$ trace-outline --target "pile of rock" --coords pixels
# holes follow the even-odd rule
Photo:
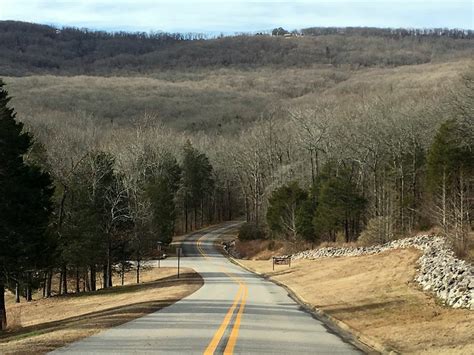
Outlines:
[[[296,260],[301,259],[311,259],[333,257],[371,255],[398,248],[415,248],[423,251],[423,255],[419,260],[419,269],[414,281],[420,284],[424,290],[433,292],[450,307],[457,308],[466,308],[474,310],[474,267],[465,261],[457,259],[444,238],[425,235],[410,238],[395,240],[385,244],[367,247],[345,248],[329,247],[305,251],[292,255],[292,259]]]

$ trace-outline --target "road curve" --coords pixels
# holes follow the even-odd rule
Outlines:
[[[74,343],[52,352],[56,354],[68,353],[95,354],[145,353],[206,354],[347,354],[360,353],[357,349],[326,329],[324,325],[305,312],[289,297],[284,289],[249,272],[231,263],[215,248],[214,243],[221,235],[236,226],[230,223],[190,235],[183,243],[184,256],[180,265],[193,268],[202,275],[205,283],[197,292],[166,308]],[[162,260],[162,266],[171,266],[177,264],[175,259]]]

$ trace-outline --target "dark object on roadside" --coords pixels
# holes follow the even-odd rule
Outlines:
[[[228,253],[230,253],[230,249],[235,247],[235,240],[230,240],[232,241],[226,241],[222,242],[223,249]]]
[[[161,253],[157,255],[157,259],[160,260],[166,259],[167,258],[167,254],[165,253]]]

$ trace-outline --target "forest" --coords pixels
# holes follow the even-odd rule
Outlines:
[[[317,32],[300,37],[241,36],[212,39],[167,35],[110,34],[73,30],[56,31],[47,26],[1,23],[1,38],[21,39],[1,57],[0,120],[0,266],[0,311],[2,330],[7,326],[3,298],[5,288],[16,294],[16,299],[31,300],[32,291],[41,290],[43,297],[112,287],[134,265],[139,283],[141,261],[155,254],[158,241],[168,245],[173,237],[223,220],[246,219],[239,235],[243,239],[265,238],[283,240],[295,244],[346,243],[375,244],[430,229],[449,237],[460,257],[473,258],[474,160],[474,68],[471,55],[474,48],[470,34],[445,35],[428,32],[422,35],[352,30],[349,34]],[[101,50],[70,54],[66,59],[67,40],[95,38],[111,46],[99,44]],[[35,50],[40,51],[54,66],[35,64],[28,55],[21,55],[23,62],[14,59],[21,49],[35,57]],[[378,57],[363,63],[358,53]],[[121,56],[128,65],[108,65]],[[232,63],[223,64],[219,54],[228,55]],[[75,289],[69,289],[67,279],[75,279]],[[52,289],[53,278],[60,280],[58,289]],[[404,53],[396,63],[393,51]],[[17,36],[22,29],[27,35]]]
[[[296,37],[271,36],[267,34],[240,34],[210,38],[198,33],[174,34],[160,32],[154,33],[129,33],[123,32],[111,33],[73,28],[55,28],[50,26],[11,21],[0,21],[0,71],[3,75],[18,76],[37,73],[45,73],[67,75],[102,75],[147,74],[159,70],[193,70],[201,68],[253,68],[273,66],[278,67],[306,67],[317,64],[350,65],[358,67],[395,66],[425,63],[472,56],[472,39],[474,35],[472,30],[427,29],[419,30],[363,28],[312,28],[295,31]]]

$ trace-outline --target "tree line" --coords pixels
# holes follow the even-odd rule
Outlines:
[[[240,68],[269,66],[280,67],[304,67],[321,64],[342,65],[351,65],[356,67],[395,66],[425,63],[440,59],[465,57],[473,53],[472,31],[437,29],[424,30],[361,28],[313,28],[291,32],[306,35],[298,38],[283,38],[289,32],[281,28],[274,29],[275,36],[267,36],[243,34],[210,38],[203,34],[185,33],[139,33],[91,31],[86,29],[68,28],[59,29],[50,26],[11,21],[0,21],[0,74],[12,76],[30,75],[34,73],[107,75],[132,73],[141,74],[161,70],[235,67]]]
[[[273,114],[241,134],[229,155],[242,188],[248,225],[243,228],[243,238],[259,238],[267,232],[267,237],[283,238],[296,243],[304,239],[313,243],[326,242],[361,242],[365,244],[382,243],[421,230],[437,226],[441,228],[441,233],[449,237],[459,255],[466,257],[473,244],[474,150],[473,74],[470,70],[462,79],[460,84],[443,98],[419,97],[404,100],[402,105],[392,96],[377,96],[335,106],[330,102],[320,102],[310,109],[290,108],[280,117]]]

